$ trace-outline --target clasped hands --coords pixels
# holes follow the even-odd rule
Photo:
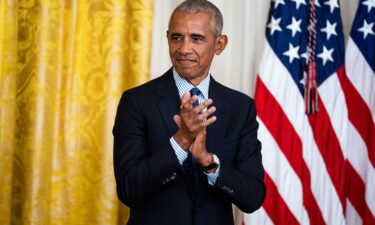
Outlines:
[[[198,100],[198,96],[190,96],[190,92],[185,92],[181,99],[182,103],[180,107],[180,115],[174,115],[173,119],[179,128],[173,137],[182,149],[189,151],[199,164],[203,167],[210,165],[212,161],[212,156],[207,152],[206,145],[206,127],[212,124],[217,120],[216,116],[208,117],[213,114],[217,109],[213,106],[209,108],[208,107],[213,103],[212,99],[208,99],[199,105],[193,108],[192,104]],[[206,111],[202,112],[205,108],[208,108]]]

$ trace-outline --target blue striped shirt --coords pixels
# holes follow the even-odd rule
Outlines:
[[[210,79],[210,74],[199,84],[196,86],[193,85],[183,78],[173,69],[173,74],[175,82],[176,85],[179,93],[180,98],[181,98],[183,94],[189,91],[193,88],[196,87],[200,90],[200,94],[198,96],[198,103],[200,104],[204,102],[204,101],[208,99],[208,95]],[[182,149],[174,139],[175,138],[171,137],[170,142],[181,165],[185,161],[188,156],[188,152]],[[219,165],[215,172],[216,173],[205,173],[207,176],[209,185],[213,185],[215,184],[220,171],[220,162]],[[206,109],[202,110],[205,111]]]

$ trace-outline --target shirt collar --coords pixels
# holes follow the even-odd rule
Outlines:
[[[173,75],[177,88],[178,88],[179,96],[182,97],[182,96],[185,92],[189,91],[193,88],[196,87],[198,88],[205,99],[208,99],[208,95],[210,79],[211,75],[209,72],[209,74],[203,81],[196,86],[195,86],[190,83],[184,78],[179,75],[175,70],[173,67]]]

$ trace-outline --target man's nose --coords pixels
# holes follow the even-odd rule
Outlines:
[[[184,39],[180,44],[179,49],[178,47],[178,52],[181,54],[187,54],[191,53],[191,43],[188,39]]]

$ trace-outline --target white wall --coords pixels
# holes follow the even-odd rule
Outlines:
[[[228,46],[221,55],[215,58],[211,68],[211,72],[216,80],[227,86],[253,96],[256,77],[265,39],[265,26],[271,0],[211,0],[222,12],[224,19],[224,33],[228,35],[229,39]],[[168,25],[169,16],[173,10],[182,0],[155,0],[153,35],[151,69],[151,77],[154,78],[162,74],[171,67],[166,36],[166,32]],[[354,15],[357,8],[358,0],[341,0],[341,11],[344,27],[345,38],[347,38]]]

